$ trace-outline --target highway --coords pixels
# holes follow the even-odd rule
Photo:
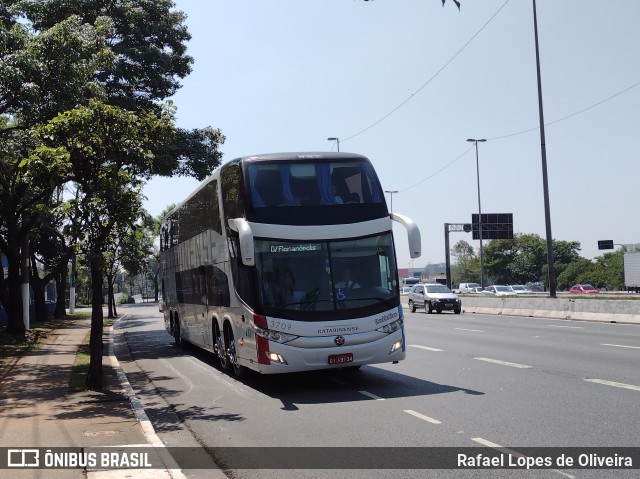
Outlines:
[[[120,309],[126,316],[116,324],[116,351],[160,438],[169,445],[183,445],[186,435],[191,435],[198,444],[213,447],[317,447],[320,454],[326,447],[438,447],[471,448],[485,446],[515,450],[525,447],[640,447],[640,326],[631,325],[470,314],[431,314],[405,312],[407,359],[397,364],[366,366],[356,373],[333,371],[271,376],[252,375],[240,381],[219,371],[212,355],[193,349],[182,351],[174,347],[155,305]],[[640,477],[640,471],[567,469],[523,470],[434,469],[430,470],[235,470],[228,472],[234,478],[296,477],[366,478],[381,477],[551,477]],[[202,471],[185,471],[188,477],[206,477]]]

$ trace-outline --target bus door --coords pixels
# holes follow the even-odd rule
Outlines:
[[[220,263],[215,265],[209,265],[205,267],[205,273],[207,288],[207,317],[205,335],[205,342],[208,346],[213,347],[215,340],[213,337],[213,323],[216,319],[221,328],[225,309],[230,306],[230,294],[228,277],[224,270],[224,263]]]
[[[212,266],[201,266],[198,268],[201,276],[201,283],[203,286],[203,290],[201,310],[202,318],[202,327],[203,341],[206,348],[213,348],[213,333],[211,311],[210,311],[212,302],[211,293],[213,287]]]

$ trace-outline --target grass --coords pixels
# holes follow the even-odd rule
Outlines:
[[[78,348],[72,369],[69,384],[69,393],[84,391],[86,390],[86,377],[88,372],[90,361],[90,349],[89,345],[91,332],[89,331]],[[103,369],[103,390],[109,390],[109,383],[104,373],[104,367]],[[111,325],[114,319],[105,318],[103,321],[103,327],[105,328]]]
[[[76,392],[86,390],[86,377],[90,362],[90,351],[89,347],[90,335],[90,330],[83,340],[77,351],[74,363],[72,369],[69,384],[69,392]]]

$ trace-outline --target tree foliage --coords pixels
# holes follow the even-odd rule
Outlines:
[[[67,180],[68,158],[66,152],[59,148],[43,148],[35,129],[97,88],[91,73],[109,60],[109,56],[97,28],[82,24],[77,17],[70,17],[46,30],[34,34],[22,21],[17,4],[1,2],[0,8],[0,121],[0,248],[7,259],[8,273],[6,280],[3,271],[0,297],[9,315],[9,331],[16,333],[23,333],[21,289],[21,261],[27,250],[29,233],[42,225],[48,209],[56,205],[51,202],[54,190]]]
[[[546,240],[535,234],[516,234],[513,240],[491,240],[484,246],[485,270],[492,284],[525,284],[531,282],[541,282],[546,284],[548,275],[546,249]],[[553,256],[557,274],[556,279],[558,290],[566,290],[576,283],[588,283],[605,290],[624,290],[623,254],[622,250],[597,257],[592,261],[579,255],[580,241],[571,241],[553,240]],[[479,266],[477,258],[472,247],[464,241],[459,241],[452,249],[452,256],[457,260],[452,269],[453,282],[478,281],[479,275]]]
[[[174,3],[168,0],[50,0],[46,2],[22,2],[24,12],[36,30],[41,31],[53,27],[71,17],[92,25],[99,25],[112,61],[104,61],[92,73],[92,80],[102,87],[107,103],[130,111],[152,113],[159,117],[169,114],[172,118],[175,110],[171,104],[166,105],[161,102],[175,94],[180,87],[180,80],[189,74],[194,60],[186,52],[186,44],[191,37],[184,23],[186,18],[183,12],[172,10]],[[153,147],[154,161],[146,175],[175,176],[192,176],[199,180],[203,179],[220,164],[222,155],[218,149],[225,139],[220,130],[209,126],[191,130],[175,127],[172,135],[163,142]]]
[[[201,180],[220,164],[221,155],[217,147],[225,140],[219,130],[208,127],[188,131],[175,126],[175,110],[172,105],[161,103],[180,88],[180,80],[190,72],[193,59],[186,54],[186,43],[189,38],[182,12],[172,10],[174,4],[167,0],[58,0],[40,1],[15,1],[0,3],[0,150],[2,168],[0,172],[0,200],[3,212],[0,228],[0,244],[9,262],[8,281],[0,277],[0,298],[10,312],[10,324],[19,329],[21,324],[20,260],[27,248],[30,230],[42,227],[56,190],[72,181],[78,194],[70,200],[66,211],[75,218],[69,234],[80,241],[91,270],[93,293],[92,313],[90,387],[100,389],[102,357],[102,276],[105,266],[106,245],[115,225],[133,224],[142,181],[154,175],[191,175]]]

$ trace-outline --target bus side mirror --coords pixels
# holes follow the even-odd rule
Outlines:
[[[416,224],[409,217],[396,213],[391,213],[390,215],[391,219],[400,223],[407,229],[410,257],[413,259],[417,258],[421,256],[421,237],[420,232]]]
[[[249,223],[243,218],[228,219],[229,226],[232,230],[238,232],[239,236],[240,250],[240,254],[242,259],[242,263],[246,266],[255,266],[255,256],[253,236]]]

